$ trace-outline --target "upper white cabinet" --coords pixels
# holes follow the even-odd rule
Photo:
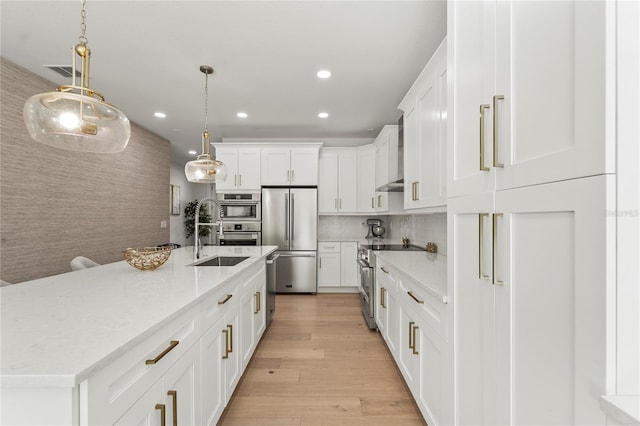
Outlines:
[[[403,111],[404,175],[404,209],[423,208],[445,206],[447,193],[446,185],[447,97],[447,43],[445,38],[398,107]]]
[[[227,168],[227,177],[225,181],[215,183],[217,192],[221,191],[246,190],[260,190],[261,186],[261,150],[257,147],[234,146],[229,144],[214,145],[216,150],[216,158],[224,163]]]
[[[319,213],[353,213],[357,212],[357,181],[358,177],[357,172],[357,152],[356,148],[324,148],[320,151],[319,166],[319,172],[318,195],[319,200],[318,207]]]
[[[357,147],[357,211],[360,213],[371,213],[375,212],[376,183],[376,147],[372,144],[369,144]]]
[[[262,168],[261,166],[262,185],[305,186],[309,185],[313,186],[318,185],[318,161],[320,144],[307,144],[311,146],[302,147],[282,146],[272,146],[262,149]]]
[[[615,172],[613,134],[614,108],[610,108],[606,90],[615,86],[612,57],[606,53],[614,39],[610,17],[614,15],[615,2],[599,1],[582,2],[566,1],[541,2],[525,1],[477,1],[473,2],[451,2],[448,6],[449,69],[453,70],[449,100],[453,118],[448,129],[451,136],[448,179],[450,196],[463,195]]]

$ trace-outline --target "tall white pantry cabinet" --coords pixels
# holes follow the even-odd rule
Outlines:
[[[614,105],[615,37],[614,3],[605,1],[500,1],[448,2],[448,111],[448,198],[449,293],[454,297],[454,369],[453,422],[461,424],[606,424],[599,398],[608,392],[606,309],[608,290],[615,282],[615,274],[608,259],[615,236],[615,219],[606,213],[615,209],[615,110]]]

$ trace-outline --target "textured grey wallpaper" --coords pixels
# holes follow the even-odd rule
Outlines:
[[[125,247],[153,246],[169,242],[169,228],[160,229],[160,221],[169,221],[169,194],[170,148],[168,141],[132,123],[132,137],[126,149],[119,154],[97,154],[58,150],[33,141],[28,134],[23,122],[22,111],[25,100],[34,94],[54,90],[56,85],[2,58],[1,62],[0,203],[0,279],[13,283],[70,271],[69,262],[74,256],[83,255],[101,264],[122,260],[121,252]]]

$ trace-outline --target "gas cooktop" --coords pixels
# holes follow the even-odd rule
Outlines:
[[[372,250],[395,251],[425,251],[425,249],[415,246],[404,246],[401,244],[393,244],[377,243],[373,243],[375,244],[361,245],[360,244],[360,248],[365,249]]]

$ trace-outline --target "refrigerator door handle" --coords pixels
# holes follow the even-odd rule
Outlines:
[[[291,197],[291,241],[295,240],[294,236],[295,222],[295,214],[294,216],[295,208],[294,199],[294,195],[292,192]]]
[[[284,194],[285,200],[285,240],[289,241],[289,211],[288,194]]]

